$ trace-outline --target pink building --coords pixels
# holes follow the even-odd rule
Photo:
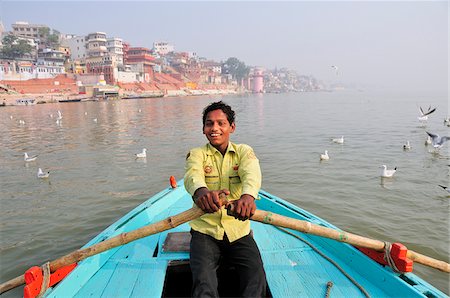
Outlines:
[[[253,86],[252,91],[255,93],[262,93],[264,90],[263,70],[262,68],[261,68],[255,68],[253,72]]]

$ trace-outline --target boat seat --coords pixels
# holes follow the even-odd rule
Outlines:
[[[189,252],[190,248],[190,244],[191,236],[190,232],[171,232],[169,233],[168,233],[162,248],[163,252]]]

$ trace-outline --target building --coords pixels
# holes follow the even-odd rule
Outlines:
[[[123,66],[124,62],[123,55],[123,43],[122,39],[118,38],[108,38],[106,44],[107,49],[108,51],[111,56],[116,56],[116,58],[118,66]]]
[[[30,24],[27,22],[25,22],[20,21],[13,24],[12,25],[12,34],[16,36],[29,38],[38,39],[42,38],[42,37],[39,33],[39,29],[44,28],[48,28],[49,30],[49,27],[45,25],[35,24]]]
[[[86,37],[84,36],[67,35],[62,38],[61,45],[70,49],[70,59],[73,61],[77,60],[84,61],[87,56],[86,45]]]
[[[150,49],[143,47],[126,47],[126,52],[124,52],[124,56],[127,59],[124,59],[124,64],[129,66],[132,71],[138,73],[139,80],[146,82],[149,82],[154,78],[153,67],[155,64],[155,59],[152,54]]]
[[[153,45],[153,51],[159,54],[160,55],[166,55],[169,53],[174,52],[174,46],[166,42],[160,41],[158,42],[154,42]]]
[[[256,93],[260,93],[264,92],[264,71],[263,69],[259,67],[255,67],[253,70],[253,74],[251,75],[252,81],[251,88],[252,92]]]
[[[38,52],[38,56],[36,66],[37,70],[36,74],[36,78],[50,78],[61,74],[65,74],[65,53],[62,51],[58,51],[51,49],[45,49]]]

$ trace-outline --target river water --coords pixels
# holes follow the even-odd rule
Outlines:
[[[450,135],[450,130],[442,121],[450,113],[446,94],[416,94],[360,91],[275,94],[223,97],[237,111],[236,130],[231,141],[250,144],[260,159],[263,175],[263,189],[302,207],[347,231],[376,239],[404,243],[409,249],[449,262],[449,196],[438,184],[449,186],[449,141],[437,154],[425,146],[426,130],[443,135]],[[0,115],[0,272],[0,283],[22,274],[29,267],[61,256],[78,248],[133,208],[168,185],[169,175],[182,179],[186,154],[191,147],[206,144],[201,125],[201,115],[203,107],[217,98],[207,97],[189,97],[50,104],[0,108]],[[448,294],[449,290],[449,275],[417,264],[414,272]],[[428,110],[429,104],[437,108],[424,128],[418,121],[419,105]],[[393,179],[380,179],[381,164],[398,168]],[[50,172],[50,179],[38,179],[36,175],[38,167]],[[24,163],[23,153],[39,155],[35,162]],[[147,147],[147,159],[136,160],[134,154],[139,152]],[[319,155],[327,149],[331,160],[320,162]],[[330,139],[344,135],[344,144],[331,143]],[[409,139],[413,149],[404,152],[403,145]],[[15,290],[4,296],[18,296],[22,292]],[[61,124],[56,123],[58,109],[62,114]]]

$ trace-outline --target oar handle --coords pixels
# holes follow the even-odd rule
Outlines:
[[[254,215],[251,218],[252,220],[264,223],[291,229],[306,233],[323,237],[361,247],[373,249],[380,252],[384,252],[385,242],[365,237],[339,230],[333,229],[311,223],[307,221],[295,219],[276,214],[268,211],[256,210]],[[435,268],[444,272],[450,273],[450,264],[443,261],[439,260],[408,250],[407,257],[415,262]]]
[[[80,261],[94,255],[101,253],[105,251],[128,243],[138,239],[174,228],[182,224],[197,218],[204,214],[202,210],[196,206],[195,206],[188,210],[160,221],[129,232],[125,232],[112,238],[106,240],[83,249],[79,249],[55,260],[50,262],[50,271],[53,272],[60,268]],[[25,283],[24,275],[21,275],[0,285],[0,294],[19,286]]]

